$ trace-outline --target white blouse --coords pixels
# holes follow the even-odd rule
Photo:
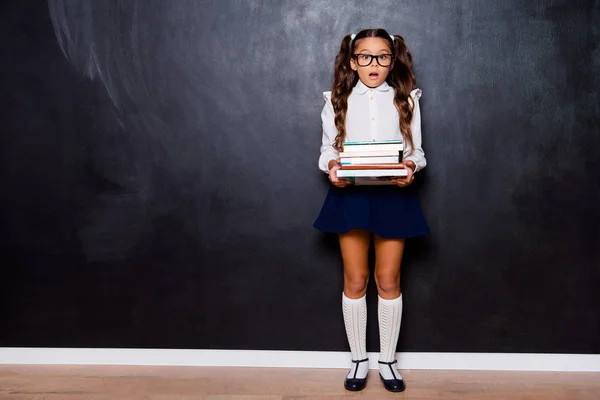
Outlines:
[[[346,136],[345,141],[366,141],[403,139],[399,125],[399,116],[394,104],[394,89],[385,82],[376,88],[369,88],[359,80],[353,89],[348,99],[348,107],[346,119]],[[322,93],[326,102],[321,114],[323,130],[322,143],[320,150],[319,167],[323,172],[328,173],[328,162],[338,158],[338,152],[333,146],[338,132],[334,120],[335,113],[331,101],[331,91]],[[410,160],[414,162],[416,166],[415,172],[426,167],[426,159],[422,148],[421,125],[421,120],[419,102],[422,93],[420,89],[415,89],[410,94],[414,105],[411,129],[415,151],[409,155],[411,147],[405,140],[404,161]]]

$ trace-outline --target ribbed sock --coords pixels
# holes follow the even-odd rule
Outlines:
[[[401,324],[402,312],[403,304],[401,296],[395,299],[387,300],[379,297],[378,302],[378,312],[380,336],[380,354],[379,361],[386,362],[393,362],[395,359],[396,350]],[[401,375],[397,372],[397,368],[396,364],[389,366],[385,364],[379,364],[380,372],[383,378],[387,380],[397,378],[401,379]]]
[[[367,316],[366,295],[358,299],[349,299],[342,293],[342,304],[344,323],[353,361],[362,360],[367,358],[366,345],[366,330]],[[369,370],[369,362],[363,362],[361,363],[353,363],[350,371],[347,377],[352,378],[365,379]]]

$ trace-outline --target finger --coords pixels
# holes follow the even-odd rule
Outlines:
[[[413,179],[409,180],[405,178],[403,179],[398,179],[397,181],[398,186],[405,187],[411,184]]]

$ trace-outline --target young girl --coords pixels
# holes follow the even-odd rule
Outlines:
[[[369,274],[368,253],[372,236],[374,244],[376,260],[374,274],[378,292],[378,314],[380,337],[379,372],[386,390],[396,392],[405,390],[405,384],[396,367],[395,352],[400,329],[403,302],[400,287],[400,266],[406,238],[425,234],[429,232],[415,194],[403,188],[412,183],[415,173],[426,166],[421,140],[419,99],[422,91],[416,89],[411,56],[402,37],[389,35],[384,29],[368,29],[344,38],[335,61],[333,91],[323,93],[326,103],[322,112],[323,133],[319,168],[328,174],[332,185],[314,226],[318,229],[338,235],[344,269],[344,287],[342,297],[343,316],[352,358],[352,367],[344,382],[345,388],[354,392],[365,388],[369,365],[366,349],[366,291]],[[338,155],[348,141],[377,141],[403,138],[405,146],[403,160],[408,176],[393,180],[395,186],[357,186],[336,177],[340,166]]]

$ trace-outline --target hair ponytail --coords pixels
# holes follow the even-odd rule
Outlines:
[[[406,142],[410,145],[413,150],[414,146],[411,129],[411,124],[414,106],[410,93],[416,85],[415,77],[412,68],[412,56],[407,48],[403,37],[394,34],[393,46],[394,58],[393,67],[389,73],[387,78],[388,84],[394,88],[395,92],[394,103],[399,114],[400,128]]]
[[[334,68],[334,79],[331,99],[335,115],[334,120],[338,133],[335,139],[334,148],[342,151],[346,133],[345,126],[346,115],[348,106],[348,98],[357,80],[357,74],[350,68],[351,52],[353,45],[351,35],[346,35],[342,41],[339,51],[335,59]]]

